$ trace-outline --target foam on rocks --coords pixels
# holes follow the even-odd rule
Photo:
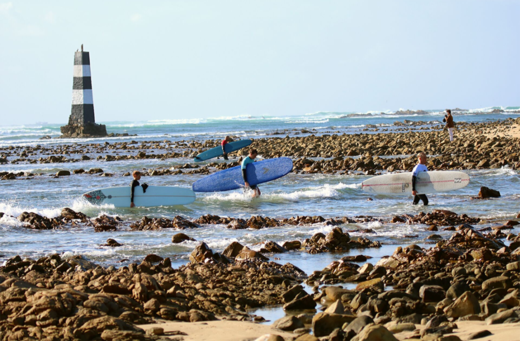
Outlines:
[[[72,107],[68,125],[61,127],[62,137],[79,137],[83,138],[88,137],[100,137],[107,136],[106,125],[95,124],[95,119],[92,89],[92,83],[90,65],[90,59],[89,52],[83,51],[83,44],[81,50],[75,52],[73,76],[73,84]]]

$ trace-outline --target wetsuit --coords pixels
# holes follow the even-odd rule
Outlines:
[[[425,164],[419,164],[414,167],[414,168],[412,172],[412,190],[416,192],[416,182],[418,174],[418,173],[423,172],[427,172],[428,170]],[[413,204],[415,205],[418,204],[420,200],[422,200],[424,205],[428,205],[428,199],[426,195],[424,194],[418,194],[414,196]]]
[[[134,179],[131,184],[131,203],[135,202],[134,201],[134,191],[135,187],[141,186],[140,185],[139,181]]]
[[[223,152],[223,156],[225,160],[228,160],[228,158],[227,154],[225,150],[225,146],[228,142],[225,138],[221,143],[222,150]]]
[[[241,169],[242,171],[242,177],[243,175],[244,182],[248,182],[247,177],[246,168],[247,170],[247,165],[254,162],[255,161],[248,156],[242,161]],[[250,185],[250,188],[254,190],[258,187],[255,185]]]
[[[453,116],[450,114],[449,113],[446,117],[446,126],[448,130],[450,138],[450,141],[453,141],[453,132],[455,125],[453,120]]]

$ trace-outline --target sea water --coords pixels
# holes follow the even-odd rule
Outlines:
[[[519,211],[520,178],[518,171],[507,168],[489,170],[467,171],[472,180],[468,186],[458,191],[429,195],[430,206],[411,205],[411,197],[369,194],[360,190],[360,183],[370,176],[362,175],[289,174],[281,179],[261,185],[262,196],[254,199],[240,190],[216,193],[197,193],[197,201],[185,206],[142,208],[115,208],[108,205],[94,206],[81,199],[83,193],[99,188],[130,185],[131,178],[121,176],[126,172],[138,169],[168,168],[192,162],[191,157],[163,160],[134,160],[109,162],[92,160],[73,163],[39,164],[0,164],[0,171],[43,173],[31,179],[0,181],[0,212],[6,213],[0,220],[0,262],[17,255],[34,259],[57,252],[65,256],[80,255],[103,265],[121,266],[141,261],[147,253],[170,257],[174,267],[187,263],[189,254],[202,240],[215,251],[221,251],[234,240],[258,251],[267,240],[281,244],[286,241],[307,239],[317,232],[328,233],[333,227],[322,224],[299,226],[285,226],[255,230],[232,230],[223,225],[206,225],[200,228],[182,231],[197,241],[172,244],[171,237],[179,231],[167,229],[156,231],[131,231],[127,224],[145,217],[173,217],[179,215],[189,218],[196,218],[208,214],[247,219],[254,215],[284,218],[295,216],[349,217],[368,215],[388,221],[394,215],[428,212],[437,209],[445,209],[481,218],[483,222],[479,227],[494,225],[516,217]],[[224,117],[212,119],[170,120],[153,120],[142,122],[103,122],[109,132],[134,134],[138,136],[95,139],[38,139],[44,135],[59,136],[59,124],[42,124],[30,126],[0,127],[0,152],[13,145],[56,147],[63,145],[127,141],[167,141],[220,139],[227,135],[235,135],[241,138],[254,138],[279,135],[300,136],[309,132],[318,135],[328,133],[360,133],[369,124],[392,130],[400,127],[392,125],[396,121],[427,121],[431,126],[442,120],[443,111],[430,110],[423,114],[400,115],[391,112],[359,114],[351,113],[319,113],[297,116],[275,117]],[[382,256],[391,254],[397,245],[422,244],[430,233],[425,231],[425,225],[394,224],[374,221],[367,223],[344,224],[340,227],[348,231],[371,229],[373,233],[350,232],[352,237],[361,236],[384,243],[383,249],[351,250],[349,254],[363,253],[374,256],[373,263]],[[15,218],[25,211],[34,212],[49,217],[58,216],[65,206],[94,218],[104,214],[121,217],[126,224],[115,232],[95,233],[93,227],[66,227],[62,229],[37,231],[26,228]],[[271,260],[282,263],[291,262],[309,274],[324,267],[346,254],[330,254],[310,255],[299,251],[270,256]],[[465,111],[455,116],[456,121],[483,122],[519,116],[518,107],[502,108],[504,113],[492,113],[493,108]],[[186,175],[144,176],[141,181],[156,186],[179,186],[188,188],[204,175]],[[59,170],[80,169],[101,168],[107,173],[114,173],[113,178],[84,174],[56,178],[52,176]],[[472,200],[482,185],[501,191],[502,197],[490,200]],[[101,246],[110,237],[124,245],[117,248]],[[442,237],[447,238],[452,233],[440,231]],[[128,151],[118,150],[120,156]]]

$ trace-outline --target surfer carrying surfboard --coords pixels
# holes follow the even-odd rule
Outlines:
[[[247,179],[247,174],[246,170],[248,164],[253,163],[257,155],[257,150],[255,149],[250,149],[249,154],[242,162],[241,166],[242,174],[246,188],[248,187],[252,189],[253,191],[253,197],[260,196],[261,194],[260,190],[257,185],[250,186]]]
[[[224,140],[222,140],[221,145],[223,154],[223,158],[226,160],[228,160],[228,158],[227,154],[225,150],[225,145],[228,143],[233,141],[233,140],[230,136],[226,136]]]
[[[138,180],[142,179],[141,178],[141,172],[140,172],[136,170],[132,174],[133,178],[134,178],[131,184],[131,191],[130,206],[131,208],[135,207],[134,200],[134,193],[135,187],[141,186]],[[147,184],[144,184],[142,185],[143,189],[143,193],[145,193],[148,186]]]
[[[424,205],[428,205],[428,199],[426,195],[424,194],[417,194],[416,187],[416,183],[418,174],[421,172],[428,172],[428,170],[426,164],[426,157],[425,153],[421,152],[418,155],[418,159],[419,163],[415,166],[412,172],[412,195],[414,195],[413,205],[417,205],[418,204],[420,200],[422,200]]]

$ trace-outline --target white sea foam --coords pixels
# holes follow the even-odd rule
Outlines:
[[[317,233],[322,233],[326,235],[332,231],[335,227],[336,226],[328,225],[320,225],[322,226],[318,226],[311,230],[310,231],[311,235],[313,235]]]
[[[372,229],[378,229],[384,226],[383,225],[381,222],[377,221],[373,221],[368,223],[367,228]]]
[[[0,212],[5,213],[4,217],[9,216],[17,217],[24,212],[30,212],[38,214],[49,218],[53,218],[58,216],[61,214],[62,208],[39,208],[33,207],[21,206],[7,202],[0,202]],[[68,207],[77,212],[82,212],[88,209],[94,209],[98,210],[109,209],[114,209],[114,205],[107,204],[94,206],[85,200],[81,199],[77,199]],[[6,222],[10,222],[8,218],[6,218]],[[12,225],[12,222],[9,224]],[[0,222],[4,222],[3,220]]]

